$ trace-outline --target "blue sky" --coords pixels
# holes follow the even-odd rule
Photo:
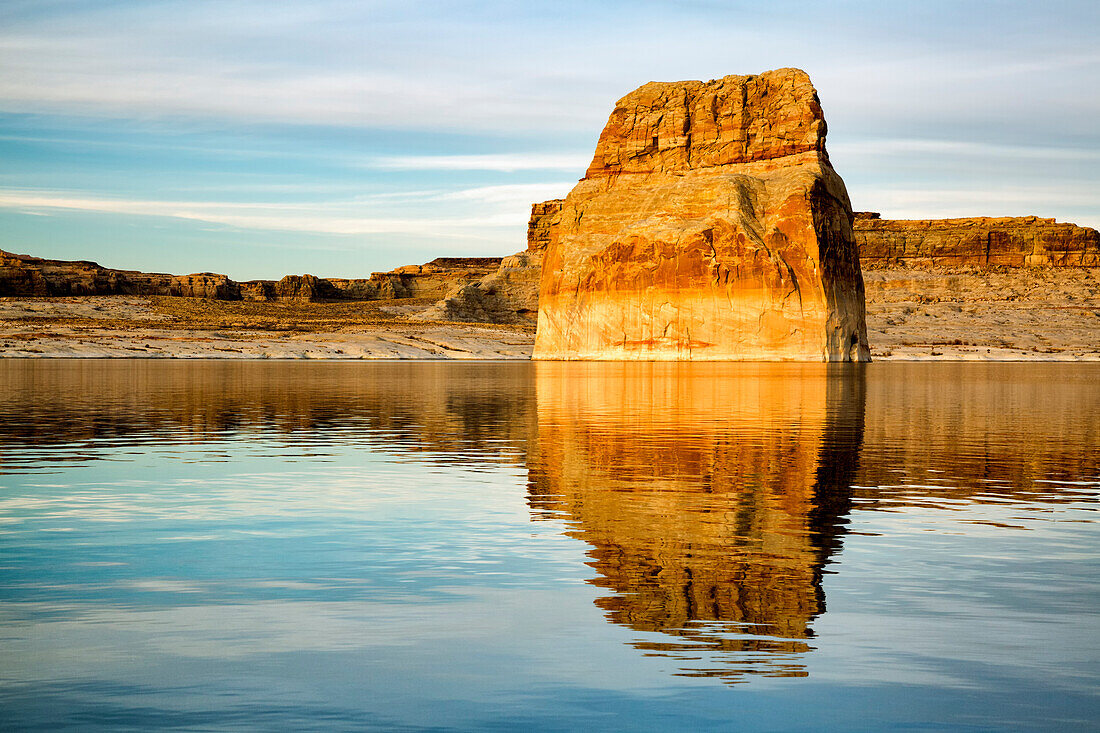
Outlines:
[[[354,277],[443,255],[503,255],[522,249],[529,203],[565,194],[582,174],[614,101],[648,80],[706,79],[794,65],[810,72],[829,122],[828,148],[857,208],[897,218],[1035,214],[1100,227],[1100,2],[645,2],[359,2],[4,0],[0,5],[0,249],[173,273],[217,271],[242,279],[296,273]]]

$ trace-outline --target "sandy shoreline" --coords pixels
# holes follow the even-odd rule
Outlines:
[[[535,336],[531,327],[482,324],[417,322],[408,318],[431,304],[407,300],[360,303],[279,303],[253,304],[183,298],[124,296],[89,296],[61,298],[0,298],[0,358],[322,359],[326,360],[401,359],[528,360]],[[1100,361],[1100,268],[1064,268],[995,271],[955,270],[883,270],[866,272],[868,330],[874,361]]]
[[[109,329],[56,328],[44,333],[2,331],[0,335],[0,358],[164,358],[189,359],[529,359],[534,336],[522,332],[508,333],[487,329],[436,327],[407,333],[396,333],[391,330],[372,332],[298,334],[276,337],[261,333],[204,331],[196,332],[162,329],[151,329],[138,333]]]

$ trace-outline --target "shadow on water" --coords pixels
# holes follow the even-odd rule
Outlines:
[[[721,677],[734,682],[747,673],[781,676],[805,675],[799,656],[811,649],[812,620],[825,611],[822,570],[839,549],[863,436],[866,373],[859,365],[722,365],[537,363],[536,368],[538,440],[529,462],[529,503],[537,516],[565,519],[569,535],[589,543],[595,585],[611,592],[597,601],[610,621],[646,634],[632,643],[646,654],[673,657],[681,675]]]

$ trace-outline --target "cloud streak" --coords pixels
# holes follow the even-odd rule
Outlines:
[[[0,190],[0,208],[38,215],[60,210],[184,219],[237,228],[339,235],[388,234],[416,235],[450,239],[499,239],[503,230],[513,230],[526,224],[530,203],[560,194],[570,184],[522,184],[507,186],[491,186],[444,193],[428,192],[423,197],[409,191],[409,200],[452,203],[435,216],[372,216],[366,213],[372,206],[369,197],[329,203],[293,204],[271,202],[247,203],[212,201],[178,201],[92,197],[60,191]],[[473,214],[462,215],[473,204],[489,204],[473,207]]]
[[[479,171],[512,172],[534,170],[561,170],[576,171],[579,175],[584,173],[592,156],[581,153],[567,154],[520,153],[516,154],[488,154],[472,155],[404,156],[380,157],[367,165],[383,170],[442,171]]]
[[[1100,161],[1100,149],[1077,147],[1059,147],[1036,145],[1010,145],[958,140],[900,139],[872,139],[828,144],[830,153],[854,157],[901,156],[918,156],[935,155],[950,159],[961,157],[974,158],[1073,161]]]

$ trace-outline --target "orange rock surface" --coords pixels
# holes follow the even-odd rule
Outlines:
[[[868,360],[862,276],[852,235],[850,203],[842,180],[831,168],[824,144],[826,127],[817,95],[806,73],[795,69],[783,69],[754,76],[730,76],[717,80],[646,84],[620,100],[605,127],[586,175],[565,200],[544,258],[534,359],[671,360]]]

